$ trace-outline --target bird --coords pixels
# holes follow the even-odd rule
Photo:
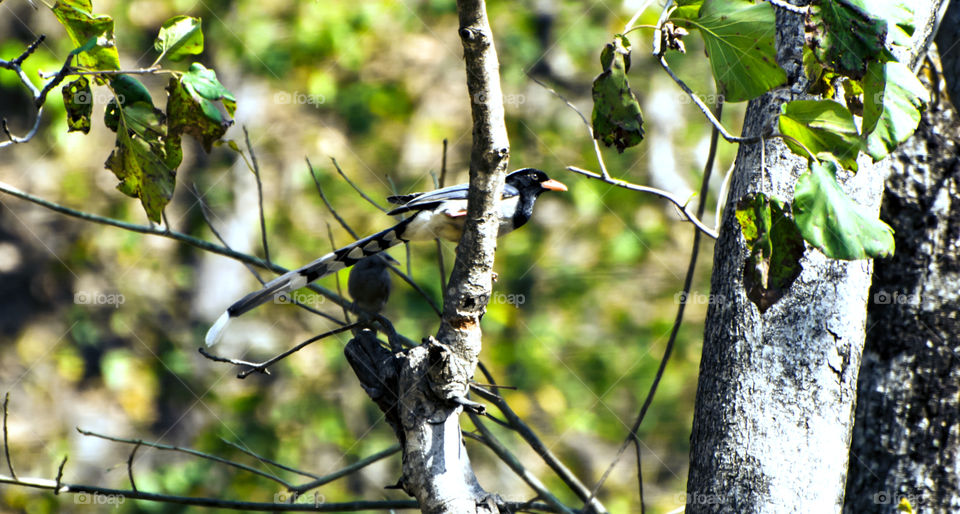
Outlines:
[[[392,288],[392,282],[388,264],[388,260],[393,261],[392,257],[385,253],[379,253],[362,259],[351,268],[348,281],[348,291],[355,305],[361,309],[364,313],[377,314],[382,310],[389,298]]]
[[[390,196],[387,201],[397,206],[386,213],[390,215],[410,214],[390,228],[358,240],[351,244],[327,254],[302,267],[284,274],[265,284],[260,290],[250,293],[234,303],[216,320],[204,338],[208,347],[219,341],[230,322],[237,317],[279,296],[303,287],[316,280],[357,263],[403,242],[444,239],[458,243],[465,223],[468,191],[468,184],[460,184],[429,192]],[[534,168],[523,168],[510,173],[506,178],[499,208],[499,225],[498,238],[526,224],[531,217],[535,201],[545,191],[566,191],[567,187],[562,183],[549,177],[544,171]]]

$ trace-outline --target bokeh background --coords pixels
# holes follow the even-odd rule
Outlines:
[[[74,428],[195,448],[293,477],[257,462],[223,441],[241,444],[261,455],[321,475],[395,444],[392,432],[362,390],[342,354],[347,334],[312,345],[273,368],[272,375],[235,379],[236,368],[204,359],[196,351],[209,324],[233,300],[258,286],[244,265],[165,239],[75,220],[0,194],[0,392],[10,392],[10,446],[18,475],[53,478],[62,456],[69,455],[64,481],[127,488],[127,446],[82,436]],[[589,134],[577,114],[530,77],[556,88],[589,118],[601,49],[641,6],[638,1],[550,2],[490,2],[489,10],[500,58],[513,168],[537,166],[570,186],[569,193],[544,195],[530,225],[500,241],[495,293],[485,318],[483,360],[500,383],[518,388],[503,392],[511,405],[585,482],[593,484],[611,462],[650,385],[672,326],[694,230],[663,200],[609,186],[566,171],[568,165],[599,170]],[[152,42],[161,24],[177,13],[202,17],[206,51],[199,57],[237,97],[236,123],[226,136],[242,144],[245,125],[262,169],[266,224],[272,259],[293,268],[331,250],[351,241],[322,204],[305,163],[310,158],[335,209],[361,234],[387,228],[392,221],[360,197],[335,173],[330,158],[378,202],[389,193],[431,189],[441,168],[443,139],[449,140],[447,184],[466,180],[471,140],[471,118],[454,1],[97,0],[94,11],[114,17],[122,65],[130,69],[153,62]],[[50,94],[40,132],[30,143],[0,149],[0,180],[63,205],[136,223],[148,222],[138,201],[118,193],[114,175],[103,167],[114,141],[100,114],[108,95],[98,88],[92,133],[68,135],[60,92]],[[693,203],[707,154],[710,126],[649,55],[651,30],[632,31],[633,55],[629,78],[645,112],[647,139],[622,153],[603,149],[613,176],[670,190]],[[644,484],[649,512],[667,512],[683,504],[691,420],[713,245],[702,246],[691,304],[656,400],[641,428]],[[223,146],[208,154],[187,138],[175,196],[166,211],[171,228],[213,241],[192,188],[212,210],[214,223],[235,249],[262,256],[255,180],[241,157]],[[140,490],[269,502],[282,490],[267,479],[180,454],[141,448],[133,465]],[[246,316],[228,332],[218,354],[260,361],[332,326],[328,321],[287,305],[268,305]],[[49,37],[24,65],[30,75],[57,70],[72,47],[52,13],[40,3],[9,0],[0,4],[0,57],[11,60],[40,33]],[[318,489],[325,500],[406,498],[401,491],[384,489],[400,477],[399,455]],[[438,318],[418,294],[397,280],[386,312],[403,334],[415,340],[436,332]],[[467,446],[483,487],[513,500],[530,499],[533,493],[486,448],[468,439]],[[87,511],[72,498],[0,485],[0,506],[19,512]],[[635,464],[628,453],[599,495],[612,512],[639,512]],[[28,95],[13,73],[0,69],[0,113],[19,134],[33,122]],[[715,90],[699,39],[691,36],[686,55],[670,54],[671,64],[693,89],[710,100]],[[439,303],[441,293],[435,245],[415,244],[408,251],[413,277]],[[515,435],[491,424],[492,430],[563,500],[579,505],[537,456]],[[712,226],[717,192],[737,149],[721,141],[706,220]],[[180,512],[181,506],[126,501],[120,512]],[[162,106],[166,76],[141,78]],[[724,120],[736,132],[743,106],[726,106]],[[654,24],[661,6],[653,4],[637,23]],[[390,253],[406,267],[409,259],[401,246]],[[339,315],[336,306],[316,298],[317,307]],[[454,245],[444,244],[447,269],[452,265]],[[320,284],[335,289],[338,278],[328,276]]]

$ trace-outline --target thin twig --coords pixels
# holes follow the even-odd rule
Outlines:
[[[433,298],[417,284],[409,273],[409,269],[405,272],[390,262],[385,262],[392,272],[403,280],[417,292],[439,316],[441,313]],[[307,160],[308,168],[323,202],[338,222],[355,240],[361,239],[357,234],[338,213],[326,197],[320,185],[319,181],[309,160]],[[407,245],[408,253],[407,257],[409,262],[409,245]]]
[[[338,247],[336,246],[331,225],[327,221],[326,226],[331,247],[331,252],[336,251]],[[337,293],[343,298],[343,293],[339,274],[335,274],[334,278]],[[352,322],[349,315],[349,311],[346,307],[342,307],[344,318],[348,324]]]
[[[192,191],[201,208],[201,214],[208,227],[214,235],[226,248],[230,249],[230,246],[216,228],[209,216],[210,212],[208,207],[203,200],[194,183]],[[289,302],[307,311],[322,317],[342,326],[345,322],[333,316],[313,307],[307,305],[291,297]],[[242,262],[261,285],[267,283],[253,265],[247,262]]]
[[[318,475],[291,467],[270,459],[263,457],[249,449],[222,437],[218,438],[224,443],[254,458],[263,463],[271,465],[293,473],[312,478],[318,478]]]
[[[252,168],[256,181],[258,196],[259,218],[263,251],[265,260],[268,264],[272,262],[270,256],[265,219],[263,200],[263,191],[260,170],[253,146],[250,140],[247,128],[243,126],[244,137],[247,149],[250,154],[252,163]]]
[[[605,179],[600,175],[590,171],[574,166],[567,166],[567,169],[574,172],[588,177],[600,180],[608,184],[633,191],[649,193],[659,196],[671,202],[679,209],[686,219],[695,225],[698,230],[713,239],[717,239],[718,235],[715,230],[705,225],[694,213],[690,212],[689,206],[671,193],[663,190],[647,186],[638,185],[618,179],[610,178]]]
[[[711,124],[726,141],[733,143],[755,143],[760,140],[760,136],[744,137],[740,137],[734,136],[728,132],[714,115],[711,110],[673,71],[668,65],[664,56],[659,54],[658,60],[661,65],[668,74],[681,88],[691,99],[704,115]]]
[[[441,289],[442,295],[446,290],[446,276],[442,244],[439,238],[435,239],[437,254],[437,259],[441,284]],[[441,189],[445,186],[447,171],[448,139],[444,137],[443,144],[441,170],[437,185],[437,189]]]
[[[496,405],[511,426],[544,461],[575,495],[587,504],[596,512],[606,512],[606,509],[600,501],[592,496],[590,491],[539,438],[533,431],[512,409],[503,397],[484,390],[480,388],[472,388],[478,395]],[[496,382],[484,364],[479,362],[478,368],[492,385]]]
[[[414,500],[394,500],[291,504],[285,503],[232,501],[218,498],[178,496],[121,489],[116,489],[80,484],[69,484],[41,478],[23,478],[19,480],[0,475],[0,483],[53,491],[74,494],[84,493],[128,500],[143,500],[164,503],[246,511],[277,512],[335,512],[400,509],[417,509],[419,504]],[[525,504],[517,502],[507,502],[504,507],[515,508]],[[540,510],[551,511],[548,505],[540,504]]]
[[[335,158],[331,157],[332,162],[338,172],[351,187],[363,198],[372,205],[383,212],[387,212],[387,209],[381,206],[375,201],[367,195],[366,195],[362,189],[357,186],[354,182],[350,180],[344,172],[343,172]]]
[[[61,487],[64,468],[67,461],[68,457],[69,456],[65,455],[60,464],[58,470],[55,483],[54,494],[57,495],[60,493]]]
[[[129,479],[131,484],[131,488],[135,491],[137,491],[137,489],[132,468],[134,458],[137,451],[142,444],[138,442],[131,451],[127,461],[127,468]]]
[[[637,432],[652,402],[669,360],[682,322],[686,304],[692,285],[700,244],[700,231],[695,231],[691,254],[673,326],[657,371],[643,404],[625,440],[621,446],[614,460],[608,467],[593,489],[591,496],[595,496],[618,462],[631,442],[639,447],[640,441]],[[719,131],[715,126],[711,135],[711,143],[707,161],[704,168],[697,211],[697,217],[702,216],[706,206],[709,181],[713,168],[718,142]],[[718,118],[722,112],[722,100],[718,100],[716,108]],[[637,464],[640,470],[640,460]]]
[[[470,436],[492,450],[500,460],[513,470],[515,474],[535,491],[541,499],[552,505],[560,512],[567,514],[573,514],[574,511],[562,503],[539,479],[523,466],[519,459],[508,450],[490,431],[481,420],[480,416],[473,412],[467,411],[471,420],[480,433],[480,436],[464,432],[464,436]]]
[[[330,213],[333,215],[336,220],[351,236],[355,240],[360,240],[359,236],[339,214],[329,201],[324,193],[318,178],[308,158],[307,157],[306,162],[311,176],[314,182],[319,195]]]
[[[18,479],[14,469],[10,455],[8,440],[8,430],[7,426],[8,410],[8,406],[10,394],[6,391],[3,406],[3,439],[5,456],[11,476],[15,479]]]
[[[339,470],[324,476],[320,477],[313,481],[297,486],[288,488],[289,492],[300,494],[338,479],[354,472],[375,462],[383,459],[399,452],[401,448],[399,444],[396,444],[382,451],[364,458]]]
[[[223,464],[241,469],[274,481],[288,488],[291,484],[283,479],[272,474],[252,467],[242,463],[237,462],[221,457],[192,449],[137,439],[130,439],[102,434],[76,427],[76,430],[81,434],[120,443],[142,445],[162,450],[172,451],[184,453]]]
[[[581,111],[570,101],[563,95],[531,75],[528,74],[528,77],[542,87],[557,97],[562,101],[580,117],[586,128],[594,149],[598,162],[601,171],[601,175],[604,180],[609,180],[610,176],[608,171],[598,142],[595,137],[592,125]]]
[[[165,70],[159,67],[143,68],[123,70],[85,70],[75,67],[70,67],[67,71],[67,76],[86,76],[109,75],[134,75],[157,74],[163,73],[175,75],[183,74],[175,70]],[[57,75],[59,72],[48,72],[38,71],[38,75],[42,78],[49,78]]]
[[[359,323],[350,323],[310,338],[302,342],[288,350],[265,361],[258,363],[235,359],[217,356],[210,353],[201,346],[198,350],[203,356],[213,361],[229,363],[235,365],[248,367],[248,368],[237,373],[237,379],[243,379],[255,372],[269,374],[268,367],[296,352],[310,344],[326,337],[338,334],[356,327]]]

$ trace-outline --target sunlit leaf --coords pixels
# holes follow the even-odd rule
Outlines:
[[[87,44],[92,38],[96,41],[96,45],[78,54],[78,59],[81,66],[94,70],[114,70],[119,69],[119,56],[115,46],[113,19],[109,16],[92,14],[92,6],[90,2],[85,0],[58,0],[53,7],[53,12],[65,29],[74,46],[80,47]]]
[[[737,206],[735,215],[744,236],[749,254],[744,264],[744,284],[748,297],[757,307],[763,313],[781,298],[802,270],[800,260],[805,250],[803,239],[794,221],[790,216],[789,207],[777,199],[771,199],[762,193],[757,193],[741,199]]]
[[[900,143],[909,138],[915,131],[920,121],[921,111],[928,100],[928,93],[925,87],[907,67],[898,62],[872,62],[863,81],[864,95],[863,130],[866,140],[866,152],[876,161],[882,159]]]
[[[776,62],[775,40],[776,28],[774,9],[767,3],[744,0],[705,0],[697,18],[687,21],[690,26],[700,29],[719,91],[727,102],[739,102],[755,98],[786,81],[786,75]]]
[[[594,137],[608,146],[614,146],[621,152],[628,147],[637,145],[642,141],[644,134],[642,115],[638,100],[630,88],[626,75],[630,65],[630,42],[624,37],[619,35],[614,37],[613,42],[606,45],[601,54],[601,63],[604,71],[594,79],[592,91],[594,106],[592,116]]]
[[[893,229],[864,208],[853,201],[841,188],[836,179],[837,166],[829,160],[822,163],[811,162],[810,171],[800,176],[795,187],[794,212],[796,223],[805,240],[831,258],[849,260],[888,256],[893,254],[894,248]]]
[[[181,15],[172,18],[163,23],[153,47],[161,54],[161,58],[165,57],[173,61],[177,61],[189,55],[200,54],[203,50],[204,42],[200,18]]]
[[[779,120],[779,129],[781,133],[799,141],[807,150],[788,138],[783,139],[795,154],[809,158],[808,149],[814,156],[825,154],[835,157],[845,168],[857,171],[857,158],[861,144],[858,131],[852,115],[846,107],[839,103],[829,100],[798,100],[782,104]]]
[[[188,134],[200,141],[207,152],[211,151],[213,143],[221,139],[233,121],[224,120],[220,112],[212,102],[196,94],[192,94],[185,84],[176,78],[172,78],[167,89],[169,96],[167,106],[167,116],[171,141],[176,140],[178,146],[182,134]],[[208,114],[207,110],[217,113],[215,117]]]
[[[213,121],[220,123],[228,122],[224,118],[214,102],[219,100],[228,114],[233,117],[236,106],[236,101],[232,93],[223,86],[219,81],[214,70],[205,67],[199,63],[194,63],[190,66],[189,71],[182,76],[181,83],[186,90],[201,107],[205,115]]]

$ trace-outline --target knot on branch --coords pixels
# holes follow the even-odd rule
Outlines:
[[[475,363],[458,355],[446,345],[431,337],[426,342],[428,350],[428,366],[427,377],[429,381],[430,389],[438,398],[447,401],[465,397],[469,389],[469,381],[473,374]]]

